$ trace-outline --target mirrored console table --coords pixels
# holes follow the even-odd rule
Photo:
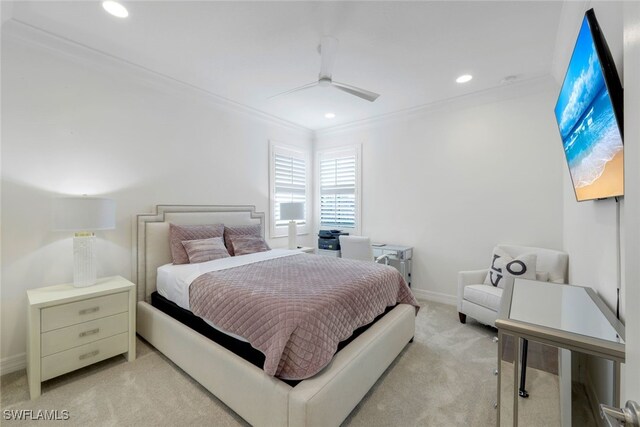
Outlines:
[[[384,255],[389,256],[388,263],[397,269],[401,273],[407,284],[411,287],[411,276],[413,257],[413,247],[401,245],[397,245],[382,243],[372,243],[372,253],[374,258]],[[336,257],[341,257],[341,250],[328,250],[316,248],[316,254],[320,255]]]
[[[512,285],[505,288],[502,298],[500,311],[496,324],[498,331],[498,426],[516,425],[534,425],[532,417],[543,423],[545,412],[553,412],[555,402],[560,401],[558,408],[559,424],[571,423],[571,351],[592,355],[614,362],[614,406],[620,406],[620,365],[625,359],[624,326],[591,288],[520,279],[516,279]],[[559,376],[555,377],[557,394],[553,397],[552,392],[538,393],[535,398],[543,405],[536,409],[534,402],[519,397],[520,367],[524,339],[559,349],[558,354]],[[530,384],[532,398],[537,385],[542,388],[542,382]],[[511,353],[505,351],[505,342],[511,342]],[[549,375],[541,372],[538,377]],[[528,410],[523,411],[521,405]]]
[[[389,264],[395,267],[401,273],[407,284],[411,287],[411,277],[413,257],[413,247],[401,245],[396,245],[380,243],[372,243],[372,251],[375,258],[385,255],[389,256]]]

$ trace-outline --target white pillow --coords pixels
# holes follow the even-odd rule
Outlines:
[[[550,277],[549,272],[543,271],[536,271],[536,280],[539,281],[544,282],[548,282]]]
[[[527,279],[536,280],[536,268],[537,258],[536,254],[524,254],[519,256],[514,259],[502,249],[496,247],[493,253],[492,262],[484,282],[484,284],[504,289],[506,285],[513,282],[516,277]]]

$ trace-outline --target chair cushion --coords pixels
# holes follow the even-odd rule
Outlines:
[[[464,291],[463,298],[468,301],[497,312],[499,310],[503,289],[491,285],[478,284],[474,285],[465,286]]]
[[[548,282],[549,280],[549,272],[543,271],[536,271],[536,279],[537,281]]]

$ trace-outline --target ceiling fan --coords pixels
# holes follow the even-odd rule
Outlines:
[[[324,36],[321,40],[318,50],[321,56],[321,66],[318,81],[307,84],[269,97],[268,100],[277,97],[312,88],[316,86],[327,87],[332,87],[371,102],[375,101],[380,95],[376,93],[350,85],[333,81],[332,78],[332,70],[338,45],[338,40],[330,36]]]

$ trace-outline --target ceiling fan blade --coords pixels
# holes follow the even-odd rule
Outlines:
[[[280,96],[300,91],[314,87],[318,85],[318,82],[316,81],[290,90],[273,95],[267,98],[269,100]]]
[[[321,60],[320,78],[326,77],[330,78],[332,74],[333,67],[335,60],[335,56],[337,52],[338,43],[337,39],[331,36],[324,36],[321,40],[320,48]]]
[[[373,102],[380,96],[379,94],[369,91],[353,86],[342,83],[336,82],[335,81],[331,84],[338,89],[348,93],[359,97],[368,101]]]

